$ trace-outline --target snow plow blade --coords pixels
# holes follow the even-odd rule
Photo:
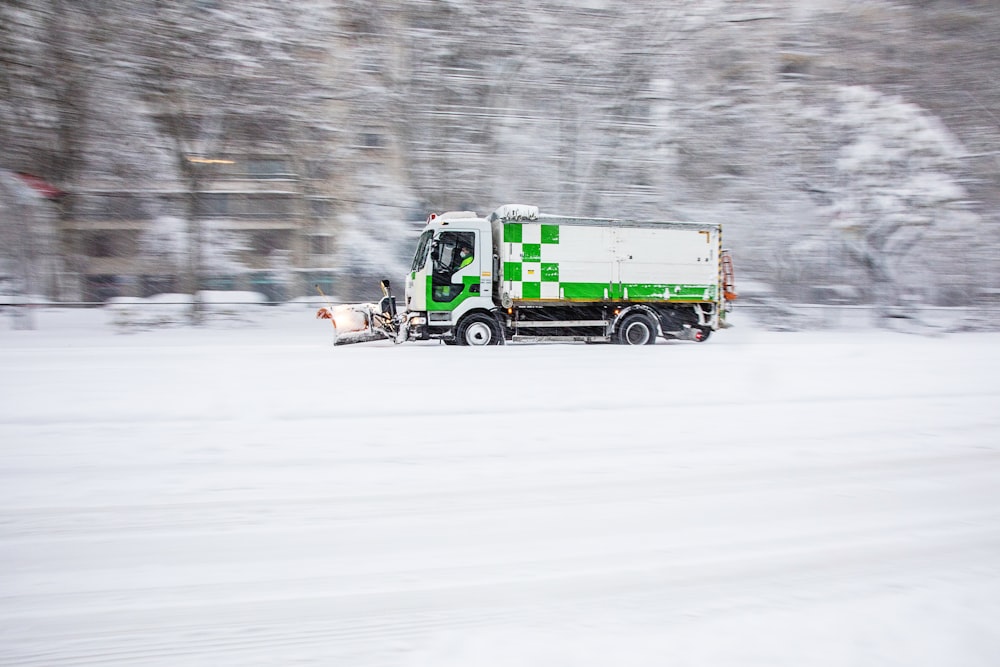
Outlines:
[[[316,316],[320,319],[330,319],[334,329],[334,345],[342,345],[388,339],[392,334],[376,324],[376,316],[377,308],[376,304],[349,304],[320,308]]]
[[[349,332],[341,334],[339,333],[335,334],[333,345],[337,346],[358,343],[368,342],[387,339],[387,336],[378,332],[368,331],[362,332]]]
[[[405,341],[408,336],[408,327],[404,318],[397,314],[394,298],[391,293],[389,280],[381,280],[381,287],[384,297],[377,303],[347,304],[320,308],[315,316],[319,319],[330,319],[334,329],[334,345],[343,345],[389,339],[398,344]]]

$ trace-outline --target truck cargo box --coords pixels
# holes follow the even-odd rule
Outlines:
[[[621,301],[630,302],[711,302],[719,300],[720,281],[721,226],[714,224],[671,222],[635,222],[606,219],[586,219],[539,215],[533,220],[492,219],[494,246],[499,252],[499,280],[501,299],[508,303]]]

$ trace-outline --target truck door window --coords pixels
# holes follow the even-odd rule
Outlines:
[[[453,283],[453,277],[455,273],[469,265],[474,260],[475,244],[475,232],[459,232],[445,231],[440,234],[435,241],[431,256],[433,261],[432,282],[432,297],[435,302],[449,302],[454,300],[464,291],[465,286],[461,280]]]
[[[425,265],[432,244],[433,230],[427,230],[420,237],[411,267],[411,271],[416,271],[422,269]]]

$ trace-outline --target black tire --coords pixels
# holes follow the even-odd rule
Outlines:
[[[694,341],[700,343],[707,341],[713,331],[709,328],[705,327],[706,328],[698,328],[694,330]]]
[[[458,344],[464,346],[476,346],[499,345],[504,344],[503,332],[496,318],[482,313],[474,313],[463,318],[458,327],[456,337]]]
[[[654,320],[646,314],[636,313],[625,317],[616,330],[614,336],[614,343],[624,345],[650,345],[655,344],[657,335],[657,327]]]

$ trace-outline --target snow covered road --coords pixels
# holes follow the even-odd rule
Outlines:
[[[169,330],[117,336],[89,319],[70,326],[52,313],[37,332],[0,330],[0,665],[319,665],[424,667],[730,665],[996,665],[1000,654],[1000,334],[966,334],[932,338],[885,332],[769,333],[745,323],[702,344],[665,343],[649,348],[549,344],[470,349],[427,344],[330,347],[327,329],[303,315],[254,328]]]

